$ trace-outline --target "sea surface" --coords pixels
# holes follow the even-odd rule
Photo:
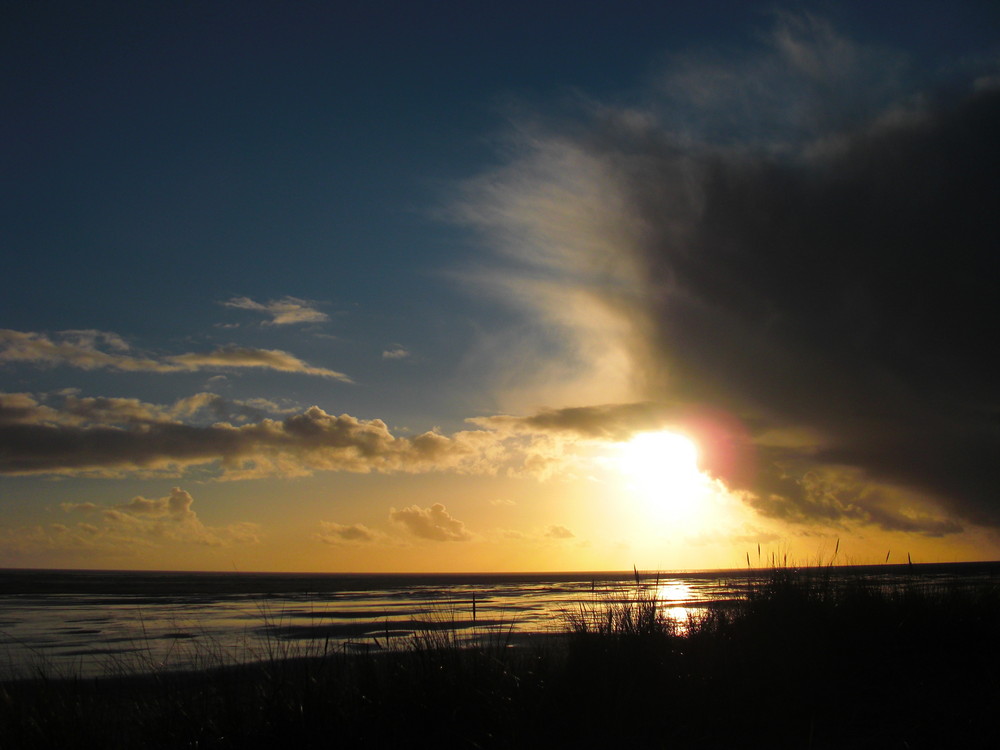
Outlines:
[[[610,603],[632,601],[638,594],[655,597],[662,612],[683,630],[691,616],[745,596],[749,586],[768,576],[768,569],[743,570],[657,573],[609,572],[444,575],[284,574],[29,570],[0,570],[0,679],[39,676],[100,676],[164,670],[190,670],[248,661],[343,652],[368,652],[405,647],[420,638],[432,638],[462,646],[485,640],[513,646],[565,632],[571,619]],[[838,580],[861,577],[891,587],[948,585],[955,582],[1000,584],[1000,563],[954,563],[950,564],[831,567],[806,571]]]

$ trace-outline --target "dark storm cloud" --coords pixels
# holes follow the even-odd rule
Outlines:
[[[655,230],[641,248],[650,283],[649,316],[656,326],[658,365],[670,368],[668,387],[674,397],[726,405],[765,428],[806,427],[816,430],[822,439],[805,454],[786,448],[772,461],[857,467],[873,480],[911,488],[942,500],[966,519],[994,524],[1000,522],[995,464],[1000,451],[1000,402],[997,398],[993,348],[997,317],[993,287],[997,277],[1000,191],[1000,92],[984,91],[930,107],[908,119],[843,138],[828,154],[797,160],[714,154],[702,164],[700,206],[683,244],[676,243],[671,228],[657,225],[657,205],[643,205],[641,178],[632,185],[641,217]]]
[[[703,414],[713,436],[702,445],[710,457],[720,443],[730,455],[711,467],[763,514],[803,523],[852,521],[935,535],[959,531],[961,520],[1000,526],[996,457],[1000,454],[1000,410],[994,361],[1000,221],[1000,91],[985,74],[925,91],[903,87],[900,55],[858,49],[817,19],[782,20],[762,61],[689,66],[640,108],[592,107],[583,122],[525,125],[520,148],[507,166],[471,184],[461,213],[503,252],[494,282],[501,291],[524,279],[545,277],[524,308],[591,347],[627,351],[637,398],[671,405],[672,414]],[[639,425],[629,406],[562,409],[522,419],[518,424],[552,432],[572,428],[594,435]],[[575,321],[558,303],[575,293],[588,299],[587,314]],[[612,321],[594,341],[591,310]],[[688,107],[680,123],[674,104],[686,94]],[[775,117],[783,100],[787,118]]]

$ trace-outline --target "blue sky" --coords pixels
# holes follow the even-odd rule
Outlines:
[[[10,290],[4,311],[7,328],[50,331],[82,328],[125,333],[137,348],[183,349],[187,341],[244,343],[247,331],[215,328],[252,321],[219,305],[240,295],[264,302],[290,296],[315,302],[331,319],[322,333],[338,338],[318,342],[309,334],[291,344],[292,331],[251,331],[258,345],[293,349],[334,369],[349,371],[362,387],[348,391],[297,383],[299,397],[335,410],[348,405],[370,415],[391,409],[395,419],[454,425],[467,415],[456,399],[472,400],[467,409],[496,407],[452,379],[473,336],[504,310],[474,305],[448,273],[484,251],[468,233],[442,217],[459,183],[496,160],[510,110],[570,100],[579,94],[622,96],[622,86],[638,86],[663,51],[693,34],[738,34],[739,19],[760,19],[761,11],[727,4],[669,9],[646,3],[614,8],[600,4],[514,4],[495,9],[468,3],[297,4],[293,10],[273,3],[211,3],[195,10],[166,4],[133,9],[114,3],[89,8],[45,3],[17,12],[7,31],[9,119],[4,234],[17,278],[28,280]],[[419,352],[422,367],[387,373],[380,354],[398,343]],[[434,399],[441,392],[433,417],[412,408],[413,399]],[[124,386],[136,397],[153,383]],[[419,396],[410,389],[414,379],[425,380]]]
[[[645,554],[649,565],[713,566],[738,561],[734,544],[765,541],[815,554],[821,538],[856,537],[859,556],[903,543],[937,558],[991,556],[1000,512],[987,502],[991,390],[979,344],[987,331],[985,291],[966,282],[996,270],[980,249],[991,226],[971,195],[992,196],[992,182],[969,171],[978,161],[947,141],[986,127],[996,72],[1000,13],[992,3],[635,3],[387,3],[21,4],[2,11],[3,197],[0,227],[8,278],[0,308],[0,385],[11,419],[0,486],[0,564],[102,566],[367,568],[626,567]],[[718,414],[725,445],[752,446],[755,478],[727,473],[721,450],[701,445],[705,475],[725,486],[733,522],[706,553],[703,530],[638,539],[621,523],[603,540],[596,508],[613,507],[622,481],[584,464],[643,430],[671,427],[695,437],[706,413]],[[944,276],[942,327],[973,318],[965,333],[915,344],[913,321],[934,328],[917,295],[889,281],[912,234],[940,253],[939,228],[909,219],[933,213],[968,225],[972,240],[954,272],[908,263],[914,286]],[[294,432],[295,416],[324,434],[321,446]],[[941,472],[915,470],[921,450],[941,457]],[[665,247],[692,247],[664,273]],[[314,548],[279,564],[283,544]],[[911,440],[919,424],[941,439]],[[927,157],[927,173],[898,166]],[[961,207],[942,197],[956,183]],[[925,183],[934,200],[907,190]],[[581,426],[599,412],[602,430]],[[416,442],[428,430],[445,443]]]

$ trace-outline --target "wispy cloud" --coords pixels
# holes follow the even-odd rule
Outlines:
[[[329,320],[329,316],[316,308],[317,303],[289,296],[276,300],[271,300],[265,303],[257,302],[247,297],[234,297],[221,303],[227,307],[246,310],[261,313],[270,318],[263,324],[268,325],[286,325],[308,323],[317,323]]]
[[[139,426],[154,423],[166,423],[185,419],[207,417],[214,421],[221,420],[243,422],[252,419],[260,419],[268,415],[286,414],[297,411],[263,399],[253,399],[246,401],[230,400],[212,393],[198,393],[178,400],[170,405],[158,405],[130,398],[104,397],[80,397],[74,389],[40,397],[26,393],[0,393],[0,426],[13,423],[84,426]]]
[[[555,539],[568,539],[575,538],[576,535],[566,527],[561,525],[551,525],[546,528],[544,535],[545,537]]]
[[[127,371],[171,372],[185,369],[147,357],[138,357],[126,354],[130,347],[121,337],[114,333],[95,331],[62,331],[52,338],[42,333],[17,331],[8,329],[0,329],[0,363],[25,363],[41,366],[70,366],[85,370],[108,369]]]
[[[204,353],[188,353],[160,357],[128,355],[129,347],[122,338],[113,333],[92,331],[63,331],[54,337],[41,333],[0,329],[0,363],[21,363],[39,366],[69,366],[85,370],[107,369],[128,372],[167,373],[236,368],[254,368],[309,375],[335,379],[348,383],[353,382],[346,374],[329,369],[313,366],[285,351],[231,346],[218,348]]]
[[[223,347],[207,353],[191,353],[167,357],[166,360],[182,369],[193,370],[217,368],[259,368],[331,378],[348,383],[354,382],[343,373],[324,368],[309,365],[295,356],[280,350],[257,349],[242,347]]]
[[[532,415],[521,416],[503,415],[470,418],[468,422],[502,432],[562,434],[583,439],[598,439],[614,441],[626,440],[638,432],[665,427],[679,418],[679,409],[644,401],[644,403],[607,404],[557,409],[544,409]]]
[[[168,413],[171,418],[188,417],[198,414],[209,414],[213,419],[234,422],[242,422],[261,419],[268,415],[290,414],[299,410],[294,407],[284,406],[267,399],[255,398],[244,400],[228,399],[213,393],[202,392],[179,400],[169,408]]]

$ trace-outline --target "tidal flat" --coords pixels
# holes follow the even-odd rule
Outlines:
[[[994,747],[1000,736],[993,713],[1000,702],[1000,588],[995,577],[960,578],[900,587],[863,575],[832,575],[821,569],[777,568],[750,578],[740,596],[697,610],[683,623],[666,611],[653,588],[621,583],[625,596],[597,597],[568,613],[558,627],[532,638],[513,638],[512,622],[477,623],[478,639],[461,639],[462,628],[414,626],[412,635],[389,650],[329,648],[300,653],[276,637],[273,650],[253,662],[214,665],[208,653],[200,670],[127,670],[95,677],[37,674],[0,684],[0,748],[127,748],[384,747],[426,746],[476,748],[575,747],[654,747],[881,748]]]

